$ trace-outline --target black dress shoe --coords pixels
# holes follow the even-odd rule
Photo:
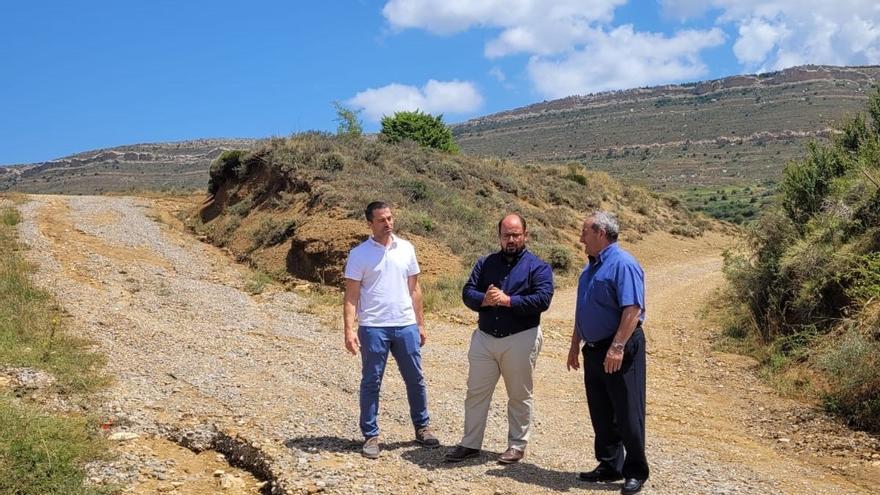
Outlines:
[[[480,449],[475,449],[464,447],[459,445],[445,455],[444,458],[446,462],[460,462],[468,458],[477,456],[480,452]]]
[[[579,473],[578,478],[579,480],[589,482],[614,482],[623,479],[623,476],[612,469],[603,465],[600,465],[593,470],[588,472],[583,472]]]
[[[620,493],[623,495],[632,495],[638,493],[642,488],[646,480],[642,480],[634,478],[627,478],[624,483]]]

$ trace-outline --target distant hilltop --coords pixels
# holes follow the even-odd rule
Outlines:
[[[708,81],[615,91],[552,100],[473,119],[453,127],[454,135],[465,153],[533,160],[575,162],[656,188],[742,184],[773,180],[786,162],[801,155],[807,141],[827,139],[842,119],[863,109],[870,89],[880,78],[880,66],[841,67],[809,65],[763,74],[743,75]]]
[[[880,80],[880,67],[803,66],[765,74],[743,75],[708,81],[606,92],[558,99],[484,116],[453,126],[453,132],[464,154],[512,158],[519,162],[540,161],[574,163],[658,190],[674,191],[760,184],[771,187],[786,163],[801,156],[808,141],[829,139],[839,121],[862,110],[872,86]],[[0,190],[80,194],[143,189],[203,189],[207,186],[209,164],[225,149],[252,149],[260,139],[202,139],[179,142],[129,145],[85,152],[48,162],[0,168]]]
[[[0,167],[0,191],[11,189],[27,192],[83,194],[144,189],[204,189],[207,184],[207,171],[212,161],[224,151],[232,149],[250,149],[259,141],[254,139],[199,139],[176,142],[127,145],[78,153],[64,158],[34,164]]]

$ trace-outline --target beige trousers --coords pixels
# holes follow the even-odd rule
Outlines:
[[[503,377],[508,397],[508,446],[524,450],[528,442],[532,417],[533,370],[544,339],[539,326],[502,338],[493,337],[479,330],[473,332],[468,354],[469,368],[465,406],[465,416],[464,435],[459,445],[479,450],[482,446],[491,399],[499,377]]]

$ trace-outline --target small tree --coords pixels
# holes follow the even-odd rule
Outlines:
[[[406,111],[398,112],[391,116],[382,117],[380,136],[383,140],[394,143],[407,139],[417,142],[421,145],[438,149],[452,153],[459,153],[459,147],[455,142],[450,129],[442,122],[442,115],[434,116],[417,110],[412,112]]]
[[[334,101],[333,103],[337,116],[335,120],[338,124],[337,129],[337,135],[355,138],[361,137],[363,133],[363,127],[362,122],[358,117],[362,110],[353,110],[343,105],[339,101]]]

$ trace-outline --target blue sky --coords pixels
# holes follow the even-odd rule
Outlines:
[[[335,130],[333,100],[361,110],[366,130],[375,131],[381,115],[408,108],[443,114],[450,123],[558,97],[650,85],[717,78],[740,73],[768,71],[806,63],[846,64],[880,64],[880,7],[875,1],[777,0],[470,0],[250,1],[4,1],[0,7],[0,114],[0,165],[44,161],[83,151],[126,144],[210,137],[267,137],[314,129]]]

